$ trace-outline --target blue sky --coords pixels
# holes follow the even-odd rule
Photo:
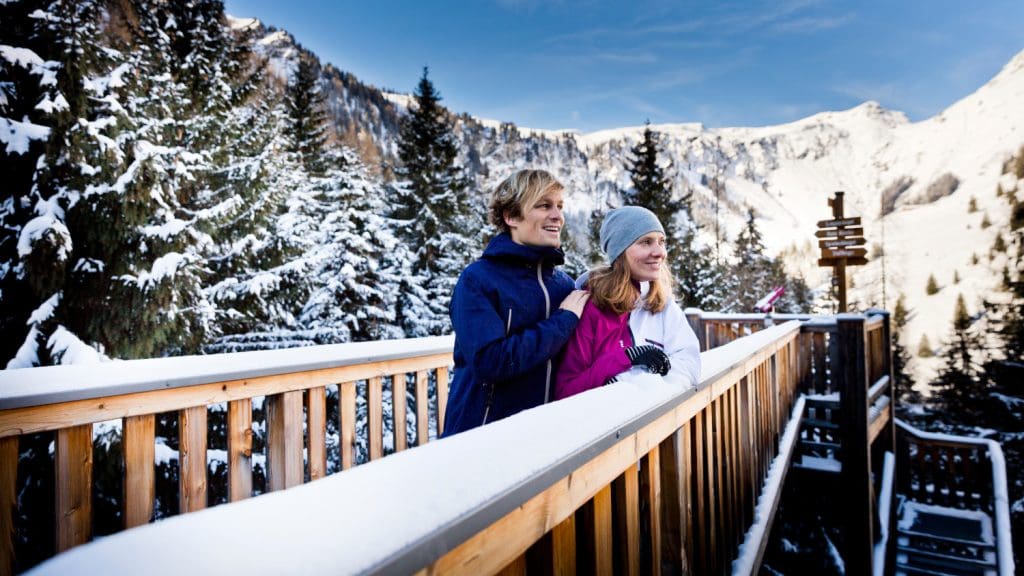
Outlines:
[[[226,0],[229,15],[259,18],[266,24],[289,30],[303,46],[368,84],[404,92],[412,91],[426,65],[448,109],[534,128],[594,130],[651,123],[701,122],[710,127],[776,125],[827,110],[843,110],[872,99],[917,121],[930,117],[987,82],[1007,61],[1024,48],[1024,0],[869,0],[848,2],[789,0],[759,2],[490,0],[428,1]]]

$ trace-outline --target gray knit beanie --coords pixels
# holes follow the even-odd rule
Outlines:
[[[606,253],[609,264],[613,263],[632,243],[642,236],[651,232],[660,232],[664,235],[664,228],[655,215],[645,208],[637,206],[626,206],[609,212],[603,221],[600,232],[600,241],[602,250]]]

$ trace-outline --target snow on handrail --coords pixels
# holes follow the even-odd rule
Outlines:
[[[793,322],[770,328],[702,354],[703,369],[699,385],[644,373],[626,375],[617,383],[519,413],[515,416],[296,487],[164,520],[93,541],[52,558],[34,569],[35,574],[91,573],[122,574],[232,573],[260,574],[290,573],[298,570],[308,574],[411,573],[421,569],[596,457],[693,397],[706,396],[705,404],[713,400],[711,392],[735,369],[774,352],[799,330],[799,323]]]
[[[0,371],[0,410],[139,392],[176,388],[208,383],[300,372],[447,353],[453,350],[454,336],[435,337],[326,345],[298,348],[106,362],[101,364],[50,366]]]
[[[1000,444],[994,440],[922,431],[897,418],[895,422],[900,429],[917,439],[985,446],[992,464],[993,498],[997,539],[997,551],[1000,576],[1009,576],[1015,574],[1015,567],[1012,547],[1008,489],[1005,459]]]

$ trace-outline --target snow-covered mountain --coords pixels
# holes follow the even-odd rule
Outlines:
[[[915,123],[870,101],[845,111],[825,112],[784,125],[746,128],[709,128],[693,123],[656,125],[680,195],[692,190],[694,210],[705,241],[713,244],[716,216],[724,239],[735,239],[748,207],[755,208],[768,250],[783,254],[790,269],[801,272],[812,286],[827,284],[831,269],[817,267],[816,221],[832,217],[826,200],[837,190],[845,191],[846,214],[863,217],[870,264],[852,269],[851,301],[859,308],[882,306],[891,309],[902,292],[911,312],[904,341],[913,351],[923,333],[937,346],[948,333],[957,295],[962,292],[972,312],[997,283],[1005,255],[988,256],[996,233],[1007,221],[1006,203],[995,195],[1004,162],[1024,144],[1024,55],[1022,51],[989,83],[932,118]],[[585,218],[596,206],[619,203],[619,191],[630,186],[625,166],[630,148],[641,138],[643,126],[582,133],[538,130],[461,114],[455,117],[464,167],[476,178],[481,196],[513,169],[528,166],[543,167],[557,174],[568,186],[569,227],[583,244]],[[387,177],[393,164],[399,120],[409,102],[408,95],[380,91],[327,64],[322,68],[338,135]],[[296,43],[289,35],[274,30],[259,43],[283,78]],[[942,290],[930,297],[924,292],[929,275],[934,275]],[[723,184],[717,202],[711,184],[716,179]],[[967,211],[973,197],[978,211]],[[992,226],[981,227],[986,215]]]

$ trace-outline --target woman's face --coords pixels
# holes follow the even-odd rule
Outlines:
[[[651,232],[635,240],[624,252],[632,280],[637,281],[653,281],[659,277],[660,270],[667,256],[665,234],[658,232]]]
[[[561,189],[547,191],[537,199],[533,206],[523,208],[521,217],[505,216],[505,220],[510,229],[512,240],[518,244],[541,247],[560,247],[561,242],[560,235],[564,220],[562,212],[563,200]]]

